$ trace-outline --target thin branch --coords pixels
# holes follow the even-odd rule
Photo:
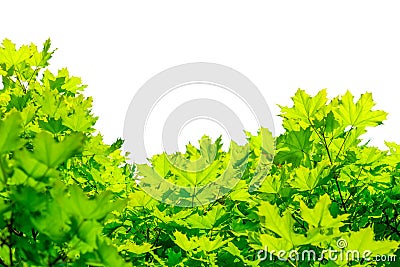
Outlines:
[[[345,212],[347,213],[347,210],[345,202],[341,191],[338,179],[338,177],[337,173],[334,172],[334,177],[337,189],[338,189],[338,191],[341,201],[342,207],[343,207]]]
[[[345,143],[347,140],[348,136],[349,136],[351,131],[354,129],[352,125],[348,132],[346,132],[346,134],[339,150],[336,156],[335,161],[336,161],[340,154],[343,148]]]
[[[333,164],[329,149],[329,146],[327,144],[323,133],[321,134],[323,135],[321,135],[311,121],[309,117],[308,120],[311,126],[319,138],[320,140],[323,144],[326,151],[331,165]]]
[[[13,245],[12,239],[13,233],[13,221],[14,223],[13,217],[13,213],[11,213],[11,216],[10,221],[7,226],[9,234],[9,240],[7,246],[8,244],[9,250],[9,256],[10,266],[14,266],[13,261],[13,253],[12,249]]]
[[[16,65],[15,68],[16,71],[15,72],[17,81],[18,81],[22,88],[24,93],[27,93],[27,88],[23,84],[18,74],[20,74],[20,71]]]

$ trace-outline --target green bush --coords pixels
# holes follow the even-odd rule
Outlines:
[[[122,140],[107,146],[93,128],[97,118],[91,112],[92,99],[81,94],[85,87],[79,78],[70,76],[66,68],[55,74],[48,70],[48,63],[54,52],[47,40],[40,52],[34,44],[17,48],[10,40],[4,40],[0,49],[0,75],[3,87],[0,92],[0,266],[290,266],[399,266],[399,262],[377,261],[353,257],[328,257],[327,250],[336,250],[342,254],[353,251],[370,251],[370,258],[380,255],[399,255],[400,225],[399,211],[400,195],[400,144],[386,143],[388,150],[382,150],[361,143],[360,138],[367,128],[379,125],[386,117],[386,112],[373,110],[374,103],[370,93],[363,94],[356,103],[350,92],[329,100],[324,89],[313,97],[300,90],[294,95],[292,107],[280,107],[285,133],[276,138],[276,151],[263,142],[261,136],[269,133],[262,128],[257,135],[248,134],[247,153],[242,153],[243,147],[232,144],[229,152],[222,151],[221,141],[203,137],[198,148],[188,144],[186,153],[171,155],[156,155],[151,160],[152,165],[129,165],[121,152]],[[237,175],[239,169],[240,178],[234,188],[221,197],[213,196],[216,201],[201,206],[187,207],[166,204],[151,197],[142,189],[153,183],[156,175],[177,184],[196,188],[224,175]],[[206,153],[213,163],[199,174],[191,176],[169,163],[168,157],[196,160]],[[307,260],[297,259],[291,250],[301,253],[313,250],[318,258]],[[234,169],[226,172],[229,161],[233,161]],[[254,177],[263,183],[258,187],[252,183]],[[135,181],[142,177],[141,186]]]

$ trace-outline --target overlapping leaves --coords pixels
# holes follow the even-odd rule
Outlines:
[[[66,68],[52,74],[47,68],[54,51],[50,50],[50,41],[46,41],[40,52],[34,44],[18,47],[6,39],[0,47],[0,75],[3,86],[0,95],[0,264],[6,266],[241,266],[379,266],[396,266],[397,262],[369,262],[365,259],[315,259],[304,261],[290,258],[288,253],[278,254],[280,250],[314,251],[318,253],[330,249],[341,249],[345,252],[357,250],[371,250],[371,258],[381,254],[396,254],[399,258],[400,222],[398,207],[400,203],[400,146],[392,142],[387,142],[388,152],[362,143],[362,136],[368,128],[381,124],[387,116],[385,112],[373,109],[374,103],[370,93],[365,93],[356,101],[350,92],[329,100],[325,89],[312,96],[299,89],[293,98],[293,107],[281,107],[285,133],[276,138],[276,152],[269,131],[263,128],[255,135],[247,133],[248,143],[245,147],[232,144],[229,152],[223,151],[220,138],[214,141],[207,137],[201,139],[198,147],[189,144],[185,153],[163,154],[152,157],[150,165],[129,166],[121,153],[122,139],[109,146],[103,143],[101,135],[94,133],[95,116],[91,112],[92,100],[81,93],[85,87],[80,78],[71,76]],[[165,181],[175,185],[169,193],[155,200],[153,194],[164,191]],[[169,198],[178,201],[188,200],[187,205],[168,205],[161,200]],[[195,205],[193,196],[210,198],[204,205]],[[339,248],[338,240],[345,240],[348,246]],[[269,255],[265,259],[259,258],[260,251]]]

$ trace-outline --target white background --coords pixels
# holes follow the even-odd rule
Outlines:
[[[58,50],[51,62],[53,70],[66,66],[73,75],[80,76],[89,87],[85,94],[94,97],[94,112],[99,118],[97,127],[109,143],[122,136],[125,113],[132,98],[141,85],[154,75],[172,66],[190,62],[213,62],[229,66],[243,73],[255,83],[264,95],[274,115],[280,113],[276,104],[290,105],[290,98],[299,87],[313,94],[326,87],[330,97],[342,94],[349,88],[355,96],[367,91],[372,92],[378,107],[390,113],[384,125],[371,130],[366,138],[372,138],[372,144],[383,147],[383,140],[400,141],[400,51],[399,27],[400,23],[400,8],[396,1],[241,1],[187,1],[145,1],[3,1],[0,5],[0,39],[8,38],[20,45],[32,42],[40,44],[49,37]],[[197,138],[193,133],[199,133],[198,126],[196,131],[186,131],[186,139]],[[276,116],[276,132],[281,132],[280,121]]]

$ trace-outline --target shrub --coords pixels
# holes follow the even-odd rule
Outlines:
[[[301,89],[294,95],[292,107],[281,107],[285,133],[276,138],[276,151],[262,141],[261,135],[268,135],[268,129],[262,129],[255,135],[248,134],[248,144],[244,147],[232,144],[229,152],[222,151],[220,138],[214,142],[206,136],[201,139],[197,148],[189,144],[186,153],[171,155],[162,154],[152,157],[150,165],[129,165],[121,151],[122,139],[110,145],[105,144],[94,128],[96,118],[91,111],[92,99],[83,95],[84,86],[80,78],[71,76],[65,68],[56,74],[49,72],[48,63],[53,54],[48,39],[40,52],[34,44],[17,48],[10,40],[4,40],[0,50],[0,75],[3,85],[0,95],[0,265],[5,266],[297,266],[340,266],[357,265],[398,266],[396,262],[382,261],[376,262],[360,257],[329,257],[326,251],[335,250],[342,255],[367,251],[371,259],[380,255],[399,255],[400,223],[398,207],[400,199],[399,171],[400,167],[400,146],[394,143],[386,143],[388,150],[382,150],[361,143],[360,138],[367,128],[379,125],[387,117],[385,112],[373,109],[374,103],[370,93],[365,93],[355,102],[350,92],[329,100],[324,89],[312,97]],[[223,196],[209,195],[215,200],[202,206],[185,207],[167,204],[154,199],[145,192],[146,186],[153,185],[155,176],[180,185],[196,187],[212,182],[218,177],[240,177],[232,190],[227,190]],[[207,154],[212,163],[202,172],[192,177],[167,161],[171,157],[192,161],[197,160]],[[304,260],[295,256],[314,251],[318,257]],[[253,183],[255,176],[262,184]],[[161,195],[164,200],[174,195]],[[234,161],[230,170],[228,161]],[[140,187],[136,180],[142,177]]]

